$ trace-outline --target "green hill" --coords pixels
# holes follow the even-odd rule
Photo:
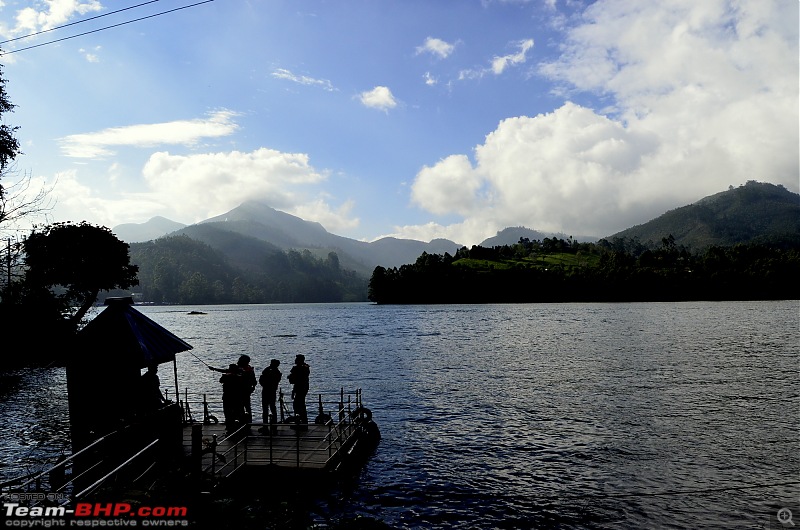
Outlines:
[[[644,224],[635,226],[606,238],[610,240],[617,239],[636,240],[643,244],[661,245],[662,240],[672,235],[677,246],[682,246],[697,251],[713,246],[730,246],[740,243],[760,243],[774,245],[797,245],[800,241],[800,196],[779,185],[750,181],[743,185],[705,198],[693,204],[672,210]]]
[[[130,244],[131,263],[139,266],[139,295],[141,300],[158,303],[199,304],[364,301],[366,296],[366,281],[363,277],[341,267],[337,255],[331,252],[325,259],[318,259],[308,251],[284,251],[257,239],[221,229],[217,225],[193,226],[189,234],[165,237],[145,243]]]

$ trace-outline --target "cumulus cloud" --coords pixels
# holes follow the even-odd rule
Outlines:
[[[465,219],[449,226],[425,226],[429,235],[434,227],[441,234],[472,231],[465,243],[476,243],[504,226],[524,225],[540,230],[585,235],[605,236],[748,180],[768,181],[798,190],[798,53],[797,3],[762,0],[736,2],[640,3],[606,0],[588,6],[579,24],[570,28],[560,59],[540,66],[541,73],[558,83],[563,94],[585,92],[603,96],[612,103],[606,115],[588,107],[568,102],[550,114],[504,119],[474,151],[474,162],[457,153],[418,173],[410,193],[413,203],[437,215],[457,215]],[[495,72],[519,62],[512,56],[496,64]]]
[[[416,54],[429,53],[441,59],[447,58],[448,56],[452,54],[455,49],[455,45],[447,42],[438,38],[428,37],[423,44],[416,49]]]
[[[337,206],[336,199],[319,191],[328,178],[327,172],[316,170],[310,163],[307,155],[300,153],[285,153],[265,148],[248,152],[220,152],[181,156],[163,152],[154,153],[141,170],[146,186],[141,191],[131,192],[120,186],[113,192],[98,192],[97,188],[82,182],[79,169],[58,173],[51,195],[55,202],[48,221],[75,220],[90,218],[95,222],[112,228],[121,223],[142,221],[159,215],[185,223],[197,222],[226,212],[248,200],[256,200],[305,219],[319,222],[330,231],[344,231],[356,228],[360,220],[353,216],[354,202],[346,200]],[[116,163],[107,168],[108,181],[118,180],[121,170]]]
[[[766,180],[797,189],[798,159],[798,50],[797,3],[754,0],[733,3],[719,1],[679,4],[644,4],[633,6],[617,0],[611,0],[591,5],[584,14],[585,23],[571,29],[560,61],[542,65],[542,73],[575,89],[610,95],[615,102],[619,120],[632,130],[652,131],[660,139],[660,148],[648,168],[648,177],[639,193],[643,201],[664,189],[680,200],[690,201],[750,179]]]
[[[335,91],[336,89],[329,80],[323,79],[318,79],[302,75],[297,75],[286,69],[278,69],[272,72],[272,76],[277,79],[286,80],[299,84],[309,86],[317,86],[327,91]]]
[[[39,11],[33,7],[27,7],[17,11],[13,27],[0,26],[0,31],[4,37],[13,37],[51,29],[57,26],[67,23],[75,17],[102,10],[103,6],[98,0],[91,0],[83,2],[79,0],[48,0],[42,4],[47,8]]]
[[[323,198],[319,198],[310,202],[297,205],[286,212],[306,220],[315,221],[319,223],[329,231],[335,233],[339,233],[357,228],[361,222],[358,217],[351,217],[354,206],[354,201],[348,201],[336,208],[332,208],[330,204]]]
[[[433,167],[424,167],[417,175],[412,190],[412,201],[430,212],[441,215],[456,213],[463,215],[468,215],[473,212],[478,204],[478,192],[483,184],[483,179],[478,172],[474,171],[468,158],[463,155],[452,155],[441,161]]]
[[[227,110],[221,110],[212,113],[205,119],[183,120],[154,124],[143,124],[111,128],[96,132],[72,135],[59,139],[62,151],[67,156],[77,158],[104,158],[115,154],[113,147],[131,146],[138,147],[152,147],[166,144],[185,145],[194,145],[203,138],[211,138],[227,136],[236,131],[238,127],[234,120],[237,114]]]
[[[361,103],[367,107],[381,110],[385,112],[397,106],[397,102],[389,88],[384,86],[377,86],[369,91],[362,92],[359,96]]]
[[[251,152],[228,152],[197,154],[184,156],[161,152],[154,153],[143,168],[143,174],[151,192],[167,200],[180,197],[174,206],[182,216],[193,216],[197,220],[226,211],[249,199],[257,198],[279,209],[292,208],[303,201],[298,192],[302,187],[323,181],[327,176],[315,170],[309,163],[308,155],[299,153],[287,153],[265,148],[261,148]]]
[[[652,135],[630,131],[618,123],[573,103],[568,103],[552,113],[531,117],[506,118],[475,150],[475,165],[464,155],[453,155],[419,172],[412,186],[412,201],[423,209],[439,215],[457,214],[482,221],[471,226],[486,232],[476,236],[479,240],[492,235],[497,228],[522,224],[546,231],[560,231],[568,226],[580,233],[592,234],[598,227],[599,220],[619,213],[621,198],[626,196],[632,176],[640,171],[644,160],[656,148],[656,140]]]

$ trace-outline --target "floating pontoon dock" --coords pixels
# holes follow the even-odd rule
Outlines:
[[[316,422],[308,425],[282,422],[270,425],[257,423],[246,424],[233,432],[228,432],[224,425],[207,420],[200,422],[183,424],[183,447],[185,456],[192,461],[192,467],[206,478],[210,478],[216,482],[221,481],[243,468],[271,468],[278,470],[335,471],[355,453],[377,442],[379,435],[377,427],[371,420],[371,412],[361,404],[361,394],[359,389],[355,394],[355,400],[345,405],[343,398],[335,405],[338,409],[332,415],[321,412]],[[320,410],[322,410],[322,396],[320,396]]]

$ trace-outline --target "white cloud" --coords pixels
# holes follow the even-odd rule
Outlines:
[[[634,176],[640,172],[644,161],[656,147],[655,140],[651,135],[629,131],[620,124],[575,104],[569,103],[549,114],[506,119],[476,148],[474,165],[463,155],[453,155],[419,172],[412,186],[412,201],[426,210],[438,215],[454,214],[480,222],[468,225],[492,234],[499,227],[523,224],[532,228],[557,232],[568,228],[582,234],[594,234],[598,228],[606,236],[603,219],[618,218]]]
[[[447,58],[448,56],[452,54],[455,49],[455,45],[447,42],[438,38],[428,37],[423,44],[416,49],[416,54],[429,53],[441,59]]]
[[[429,86],[433,86],[437,84],[438,83],[438,79],[429,72],[426,72],[423,76],[424,81],[425,79],[425,84]]]
[[[100,62],[100,59],[96,52],[98,52],[103,48],[100,46],[96,46],[91,52],[83,48],[82,47],[79,51],[89,63],[96,63]]]
[[[261,148],[249,153],[237,151],[180,156],[162,152],[154,153],[142,169],[151,194],[157,195],[165,204],[170,204],[182,218],[190,218],[195,221],[222,213],[249,199],[257,199],[279,209],[288,210],[306,201],[301,190],[306,186],[321,183],[327,176],[317,171],[309,164],[307,155],[296,153],[284,153],[271,149]]]
[[[200,139],[228,136],[237,130],[238,126],[232,119],[238,115],[226,109],[211,113],[206,119],[184,120],[154,124],[144,124],[110,128],[98,132],[72,135],[59,139],[63,153],[67,156],[77,158],[103,158],[115,154],[111,147],[131,146],[140,147],[152,147],[165,144],[184,145],[195,145]]]
[[[393,237],[403,239],[410,239],[428,242],[434,239],[447,239],[459,244],[470,246],[479,243],[488,238],[496,235],[498,231],[506,227],[496,225],[482,218],[474,217],[455,224],[444,225],[434,222],[418,225],[394,226],[394,232],[376,237],[372,241],[387,237]]]
[[[9,37],[23,35],[40,31],[48,30],[66,23],[75,17],[102,10],[103,6],[98,0],[92,0],[84,2],[77,0],[45,0],[44,5],[48,8],[40,11],[32,7],[27,7],[18,11],[15,17],[16,25],[12,28],[3,28],[3,35]]]
[[[794,2],[747,0],[735,3],[711,0],[702,2],[642,3],[610,0],[594,2],[585,12],[580,24],[571,28],[560,60],[540,66],[542,73],[561,83],[565,92],[585,91],[610,97],[614,114],[606,117],[589,108],[569,102],[550,114],[505,119],[474,151],[474,162],[456,154],[420,171],[411,189],[414,203],[437,215],[460,216],[465,221],[446,226],[425,225],[428,234],[471,231],[466,243],[479,242],[497,228],[522,224],[539,230],[584,235],[606,236],[749,180],[766,181],[798,190],[800,136],[798,132],[798,5]],[[510,58],[504,68],[516,63]]]
[[[412,188],[412,201],[430,212],[441,215],[456,213],[467,216],[476,209],[478,199],[478,193],[483,184],[483,180],[473,168],[468,158],[463,155],[452,155],[441,161],[432,167],[424,167],[417,175]]]
[[[513,45],[518,48],[517,52],[501,56],[496,56],[492,59],[490,67],[482,68],[465,69],[459,72],[459,80],[478,79],[483,77],[488,74],[501,75],[511,66],[521,65],[527,61],[527,53],[534,45],[533,39],[528,39],[513,43]]]
[[[533,39],[528,39],[517,43],[519,51],[513,54],[502,56],[498,56],[493,59],[491,68],[493,73],[496,75],[502,74],[508,66],[514,66],[526,62],[527,57],[527,53],[534,45]]]
[[[249,200],[256,200],[306,219],[319,222],[330,231],[343,231],[356,228],[360,219],[352,217],[353,201],[347,201],[335,207],[330,204],[332,198],[319,191],[319,186],[327,180],[327,174],[312,168],[306,154],[288,153],[262,148],[251,152],[223,152],[178,156],[163,152],[153,153],[141,171],[146,185],[142,191],[99,194],[96,187],[82,183],[78,169],[59,173],[51,197],[57,202],[47,222],[88,219],[111,228],[121,223],[138,222],[160,215],[180,222],[191,223],[224,213]],[[118,181],[121,169],[116,163],[107,168],[107,181]]]
[[[385,112],[397,106],[397,102],[389,88],[384,86],[377,86],[369,91],[362,92],[359,96],[361,103],[367,107],[385,111]]]
[[[79,222],[84,220],[110,228],[132,218],[140,221],[164,213],[164,205],[148,196],[131,194],[114,197],[98,194],[96,189],[81,182],[79,176],[79,170],[73,169],[57,173],[51,181],[40,175],[31,181],[31,190],[49,189],[48,198],[51,208],[43,214],[46,219],[27,219],[33,223],[48,223],[68,221]],[[116,171],[113,167],[109,171]]]
[[[325,79],[317,79],[307,76],[297,75],[286,69],[277,69],[272,74],[272,76],[278,79],[287,80],[299,84],[309,86],[318,86],[327,91],[334,91],[336,90],[330,81]]]
[[[286,212],[306,220],[319,222],[327,231],[334,233],[339,233],[357,228],[360,223],[360,219],[351,217],[351,215],[354,205],[354,201],[347,201],[339,207],[334,210],[324,199],[320,198],[307,203],[301,204],[295,206]]]

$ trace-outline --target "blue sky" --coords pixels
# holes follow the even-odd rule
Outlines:
[[[40,221],[84,220],[111,227],[160,215],[187,224],[226,212],[250,198],[321,224],[334,233],[366,241],[388,235],[425,240],[442,236],[470,246],[510,225],[575,235],[605,236],[749,180],[771,182],[798,191],[798,2],[787,0],[605,0],[275,1],[219,0],[52,44],[25,48],[189,5],[194,1],[160,0],[121,13],[107,14],[142,1],[58,0],[0,0],[0,38],[8,40],[106,14],[102,17],[0,45],[7,92],[17,108],[3,120],[17,127],[24,154],[3,182],[31,176],[30,191],[49,188],[53,206]]]

